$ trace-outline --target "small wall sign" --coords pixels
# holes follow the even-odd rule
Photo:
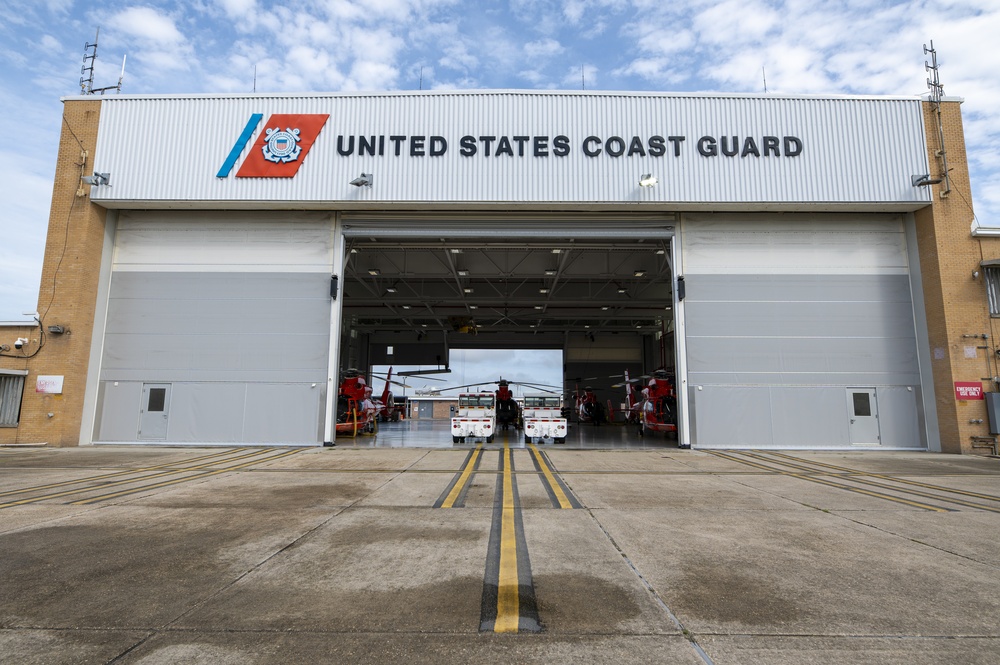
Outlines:
[[[58,375],[45,376],[39,375],[36,381],[36,393],[58,394],[62,394],[63,386],[64,376]]]
[[[984,400],[983,391],[981,382],[954,382],[955,390],[956,400]]]

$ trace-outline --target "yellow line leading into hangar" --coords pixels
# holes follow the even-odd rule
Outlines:
[[[517,632],[519,623],[519,585],[517,563],[515,523],[515,510],[511,471],[512,459],[512,451],[505,441],[504,447],[503,500],[497,605],[497,615],[494,631],[498,633]]]
[[[255,460],[234,466],[202,473],[192,476],[162,482],[112,493],[71,502],[71,505],[86,505],[127,495],[169,486],[241,469],[245,467],[265,462],[269,462],[298,453],[301,450],[291,450],[263,459]]]
[[[455,502],[459,497],[475,467],[478,460],[482,453],[482,444],[479,444],[467,461],[462,473],[460,477],[445,500],[441,505],[441,508],[453,508]]]
[[[746,460],[717,451],[706,451],[715,456],[763,470],[773,474],[784,475],[820,484],[898,503],[935,512],[954,512],[946,508],[900,498],[894,496],[829,481],[816,477],[767,466]]]
[[[529,444],[530,448],[535,454],[535,458],[536,462],[542,470],[542,472],[552,491],[556,497],[561,509],[572,509],[573,507],[571,503],[565,494],[538,450],[535,444]]]

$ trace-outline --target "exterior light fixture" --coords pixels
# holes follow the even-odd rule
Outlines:
[[[386,292],[389,293],[395,293],[397,292],[397,288],[395,287],[387,287]]]
[[[467,276],[469,275],[469,271],[465,269],[461,269],[456,271],[459,276]]]
[[[915,187],[921,187],[941,183],[943,179],[941,178],[933,178],[928,174],[924,174],[920,175],[911,175],[911,185]]]
[[[352,180],[350,184],[357,187],[371,187],[373,180],[373,174],[360,173],[362,174],[359,177]]]
[[[469,287],[467,287],[463,289],[464,293],[469,294],[469,293],[473,293],[473,288]]]
[[[478,306],[476,305],[469,305],[468,307],[473,310],[478,309]]]
[[[549,289],[547,288],[540,288],[539,291],[540,294],[545,294],[549,293]]]
[[[555,276],[558,272],[554,269],[546,269],[543,273],[547,276]]]
[[[623,287],[618,287],[617,291],[619,294],[623,294],[627,293],[627,289]]]
[[[459,254],[463,252],[464,251],[460,248],[452,248],[448,251],[453,254]]]
[[[376,268],[372,268],[368,269],[368,274],[372,276],[379,276],[380,274],[380,270]]]
[[[542,310],[543,308],[543,306],[539,306],[537,305],[533,307],[533,309],[538,310]]]
[[[562,251],[562,249],[560,248],[553,248],[551,251],[552,254],[560,254]]]
[[[95,186],[109,185],[110,173],[102,173],[94,172],[93,176],[82,176],[81,179],[84,184]]]
[[[411,309],[411,306],[407,305],[402,305],[402,309],[407,310]]]
[[[657,184],[658,180],[656,177],[651,174],[645,174],[640,177],[639,185],[646,188],[651,187]]]
[[[608,306],[602,306],[601,309],[603,311],[607,311],[611,308]]]
[[[636,270],[633,272],[633,276],[637,278],[639,278],[645,276],[646,272],[645,270]]]
[[[658,249],[657,249],[655,253],[657,255],[663,255],[665,254],[665,250],[662,248]]]

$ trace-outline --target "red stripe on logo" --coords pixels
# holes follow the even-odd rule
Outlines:
[[[329,114],[273,114],[269,119],[261,131],[235,177],[291,178],[295,176],[310,149],[327,121]],[[281,156],[288,151],[288,139],[276,138],[277,157],[272,151],[272,159],[277,158],[283,160],[278,162],[267,159],[265,149],[269,141],[267,130],[291,133],[291,130],[299,130],[297,145],[300,151],[292,160],[284,161]]]

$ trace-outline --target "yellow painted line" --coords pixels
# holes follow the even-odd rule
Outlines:
[[[953,512],[948,509],[901,498],[829,481],[813,476],[806,475],[766,466],[716,451],[706,451],[711,454],[725,459],[760,469],[775,474],[788,476],[828,486],[874,497],[935,512]]]
[[[510,446],[505,442],[504,449],[503,500],[497,604],[497,616],[493,632],[500,633],[517,632],[519,623],[519,600],[515,521],[515,511],[511,470],[512,456]]]
[[[452,508],[461,493],[474,469],[477,462],[482,452],[482,444],[478,444],[471,457],[470,456],[466,465],[459,479],[455,484],[451,491],[442,504],[440,508]]]
[[[209,467],[217,463],[217,460],[209,463],[166,471],[138,478],[128,478],[104,484],[99,487],[92,486],[74,489],[0,504],[0,509],[57,498],[87,492],[96,491],[105,487],[136,483],[165,476],[183,473]],[[269,448],[255,451],[243,455],[237,456],[231,459],[240,459],[269,452]],[[257,459],[254,463],[261,461]]]
[[[297,449],[288,451],[263,459],[255,460],[234,466],[202,473],[192,476],[174,479],[162,482],[103,495],[75,501],[70,505],[86,505],[118,497],[191,481],[241,469],[245,467],[265,462],[269,462],[301,452]]]
[[[177,466],[219,457],[236,452],[236,450],[229,450],[224,452],[198,457],[192,459],[147,467],[139,467],[97,476],[91,476],[79,479],[30,487],[16,490],[11,490],[0,492],[0,497],[50,489],[92,481],[101,481],[105,479],[130,474],[141,473],[158,469]]]
[[[543,474],[557,499],[560,505],[560,509],[572,509],[572,505],[565,494],[538,450],[535,444],[529,444],[530,448],[535,454],[535,458],[541,469]]]

